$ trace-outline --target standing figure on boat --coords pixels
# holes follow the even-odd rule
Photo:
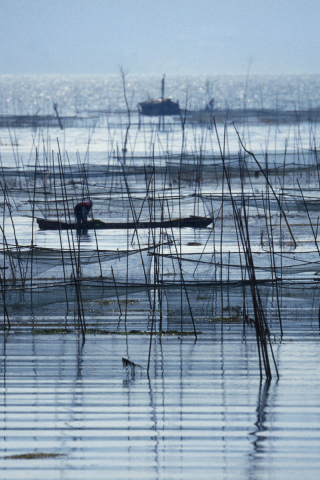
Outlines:
[[[92,208],[93,204],[92,200],[90,200],[86,202],[81,202],[74,206],[74,213],[76,218],[77,226],[80,229],[85,229],[87,226],[87,217],[90,212]]]
[[[214,98],[212,98],[207,104],[205,108],[205,111],[208,112],[213,112],[214,108]]]

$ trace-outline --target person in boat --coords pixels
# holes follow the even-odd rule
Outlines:
[[[77,226],[80,228],[85,228],[87,225],[87,219],[88,215],[92,209],[93,204],[92,200],[88,200],[90,201],[82,202],[78,203],[74,208],[74,213],[76,218]]]
[[[208,112],[213,112],[214,106],[214,98],[212,98],[207,104],[205,108],[205,111]]]

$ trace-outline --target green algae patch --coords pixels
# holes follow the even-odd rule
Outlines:
[[[43,329],[33,329],[32,332],[33,335],[57,335],[74,333],[75,331],[70,329],[62,328],[45,328]]]
[[[19,454],[15,455],[5,456],[2,458],[7,459],[35,459],[54,458],[63,457],[67,456],[66,454],[56,453],[47,453],[39,452],[37,453]]]
[[[133,304],[140,303],[140,300],[135,300],[129,299],[127,300],[119,300],[119,304],[124,304],[122,305],[129,304],[127,305]]]
[[[143,336],[146,335],[150,335],[150,332],[146,331],[136,330],[131,330],[126,332],[124,331],[111,331],[96,329],[88,329],[85,334],[90,334],[113,335],[139,335]],[[172,330],[168,331],[158,332],[153,332],[153,335],[170,336],[194,336],[194,332],[183,332]],[[197,332],[197,334],[201,334],[203,332]]]
[[[89,328],[85,331],[85,335],[142,335],[150,335],[150,331],[133,330],[127,331],[115,331],[105,330],[97,328]],[[74,334],[78,332],[77,330],[74,330],[62,328],[50,328],[46,329],[36,329],[32,330],[32,335],[59,335]],[[184,332],[173,330],[169,330],[171,331],[153,332],[153,335],[170,336],[193,336],[195,332]],[[197,332],[197,334],[201,334],[203,332]]]
[[[157,332],[156,334],[160,335],[175,336],[194,336],[194,332],[184,332],[172,330],[171,331],[163,332]],[[202,332],[197,331],[197,335],[202,334]]]
[[[99,305],[110,306],[108,305],[113,305],[117,303],[115,300],[100,300],[95,303],[98,303]]]
[[[243,321],[243,317],[242,316],[238,316],[234,315],[236,316],[219,316],[210,318],[206,318],[205,321],[213,323],[215,322],[220,323],[238,323]]]

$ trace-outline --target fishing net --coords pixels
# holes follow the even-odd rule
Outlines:
[[[23,281],[41,276],[48,278],[64,280],[73,277],[79,277],[83,276],[95,278],[101,276],[112,279],[113,281],[126,282],[130,284],[137,283],[147,283],[150,274],[151,258],[148,254],[148,248],[122,251],[117,249],[112,251],[76,249],[72,250],[42,248],[34,247],[32,248],[21,247],[5,250],[0,252],[0,256],[6,257],[2,259],[2,264],[6,266],[5,274],[7,279]]]
[[[81,308],[85,303],[100,300],[100,301],[109,299],[126,298],[131,295],[148,291],[148,287],[142,284],[128,285],[130,284],[115,284],[106,280],[92,280],[84,279],[78,281],[60,282],[42,282],[34,283],[33,286],[27,285],[22,287],[21,285],[15,286],[8,285],[4,288],[2,287],[0,297],[0,304],[3,309],[5,305],[9,313],[22,314],[30,313],[30,311],[37,310],[41,312],[41,308],[52,305],[58,307],[59,305],[64,307],[69,306]],[[49,313],[53,314],[52,309]]]

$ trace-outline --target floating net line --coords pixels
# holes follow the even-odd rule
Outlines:
[[[173,253],[162,254],[158,253],[152,254],[159,258],[159,269],[162,274],[162,279],[173,278],[178,278],[182,275],[185,281],[214,281],[218,280],[225,281],[243,281],[247,280],[246,272],[247,270],[245,259],[243,252],[222,252],[216,251],[215,254],[211,253],[184,253],[181,255]],[[291,278],[300,275],[309,278],[320,273],[320,261],[318,251],[297,254],[296,252],[291,254],[275,252],[271,257],[269,251],[264,252],[257,252],[252,254],[255,271],[257,280],[266,280]]]
[[[115,283],[105,280],[93,280],[83,279],[75,283],[74,281],[64,282],[39,282],[32,286],[10,286],[2,287],[0,291],[0,305],[3,309],[4,305],[9,309],[9,315],[13,310],[16,314],[24,312],[29,314],[34,309],[52,305],[65,305],[72,302],[77,304],[80,290],[81,302],[110,299],[123,298],[136,293],[149,291],[151,287],[138,283],[130,285],[130,284]]]
[[[29,281],[31,276],[37,277],[43,274],[47,277],[52,278],[68,278],[81,275],[96,277],[102,276],[113,279],[120,282],[135,283],[147,283],[148,276],[150,275],[151,257],[147,255],[149,248],[128,250],[66,250],[32,247],[21,247],[0,251],[0,256],[6,256],[6,261],[2,260],[2,264],[7,266],[5,274],[7,279],[17,279]]]
[[[180,209],[186,217],[196,213],[204,216],[211,215],[220,208],[223,202],[225,208],[232,208],[232,202],[240,206],[244,205],[252,210],[247,214],[255,212],[264,214],[267,207],[273,212],[279,212],[279,205],[277,200],[271,196],[267,198],[261,189],[253,193],[249,187],[244,191],[234,191],[231,195],[227,192],[222,195],[218,193],[206,193],[204,188],[197,192],[192,188],[181,188],[180,192],[170,188],[166,190],[160,188],[152,192],[139,195],[122,190],[105,192],[105,187],[101,187],[95,192],[90,187],[90,196],[94,204],[93,212],[95,217],[105,220],[117,218],[127,222],[127,215],[131,219],[135,216],[142,220],[149,220],[151,215],[155,214],[156,218],[172,216],[177,217]],[[19,189],[7,190],[7,200],[10,206],[4,209],[5,217],[9,216],[9,207],[12,212],[19,211],[20,215],[32,216],[33,210],[37,216],[65,221],[74,220],[73,209],[78,200],[87,197],[82,190],[77,193],[71,191],[64,195],[50,191],[29,192],[29,197]],[[284,210],[291,214],[295,212],[306,212],[306,207],[311,212],[318,212],[319,196],[317,191],[307,191],[302,197],[298,188],[294,190],[287,190],[278,189],[276,193]]]
[[[157,216],[166,215],[169,206],[171,216],[177,216],[177,212],[182,209],[184,215],[198,214],[211,215],[223,204],[231,208],[233,202],[262,210],[267,206],[273,211],[279,211],[278,201],[270,195],[267,200],[262,194],[264,182],[261,172],[251,158],[232,156],[226,158],[226,167],[231,178],[240,180],[241,175],[252,178],[251,184],[246,185],[244,191],[235,188],[232,197],[226,190],[223,196],[212,192],[212,182],[220,183],[223,173],[223,164],[220,156],[208,155],[196,155],[182,155],[183,162],[177,159],[157,158],[154,165],[145,164],[154,160],[150,156],[138,157],[142,165],[122,164],[115,158],[108,166],[75,164],[59,166],[48,159],[48,165],[8,168],[2,167],[1,183],[12,210],[18,210],[21,214],[31,215],[34,211],[47,218],[65,219],[66,214],[73,217],[73,206],[81,199],[90,195],[94,203],[94,214],[96,218],[112,218],[112,214],[124,220],[128,214],[131,218],[135,215],[144,220],[150,218],[150,212],[155,210]],[[310,212],[317,212],[319,197],[315,190],[311,198],[308,192],[303,199],[298,189],[283,189],[280,177],[293,174],[312,174],[317,177],[317,165],[315,153],[311,151],[303,152],[305,160],[299,162],[296,154],[287,154],[285,166],[282,155],[268,154],[268,164],[275,167],[265,169],[263,163],[265,157],[257,155],[262,164],[262,170],[275,178],[278,185],[275,190],[284,210],[288,212],[305,211],[307,207]],[[4,208],[4,215],[9,216],[8,208]],[[210,193],[205,191],[210,185]],[[135,159],[127,160],[133,163]]]
[[[242,324],[244,307],[249,317],[253,318],[253,308],[250,299],[250,285],[237,283],[220,284],[187,285],[187,292],[196,326],[198,330],[202,327],[198,322],[203,321],[216,323],[229,322]],[[290,321],[295,320],[311,322],[310,310],[314,313],[314,318],[318,318],[318,312],[320,296],[319,284],[307,281],[283,281],[281,285],[281,295],[280,300],[282,315]],[[164,294],[166,302],[166,311],[167,329],[181,331],[181,320],[183,331],[192,331],[192,323],[190,310],[186,301],[186,295],[183,289],[176,287],[171,287],[164,290]],[[264,308],[269,319],[270,327],[276,331],[279,327],[277,315],[277,291],[275,285],[271,282],[259,283],[259,290]],[[316,320],[314,328],[314,338],[319,337],[319,326]],[[216,332],[219,336],[220,328]]]

